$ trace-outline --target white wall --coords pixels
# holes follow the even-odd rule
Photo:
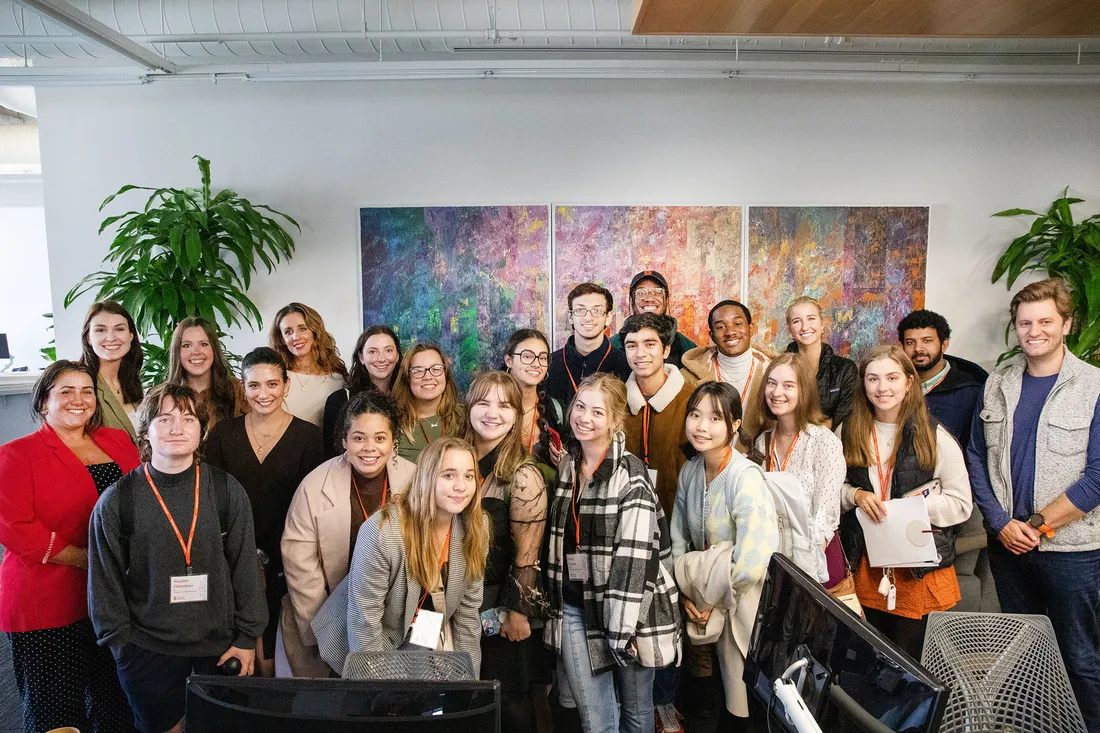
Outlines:
[[[288,300],[304,300],[319,309],[346,352],[359,330],[357,263],[359,206],[556,202],[606,204],[902,204],[932,206],[926,305],[946,315],[954,329],[952,351],[990,364],[1000,351],[1008,292],[987,282],[999,248],[1024,227],[1022,221],[990,219],[989,213],[1014,206],[1043,207],[1067,185],[1100,210],[1100,97],[1093,88],[1000,86],[722,81],[489,81],[364,83],[159,83],[141,87],[43,88],[38,95],[53,290],[61,353],[76,354],[83,307],[62,314],[59,299],[79,277],[97,267],[108,241],[97,236],[99,201],[123,184],[194,185],[198,179],[190,156],[197,153],[212,159],[214,184],[289,212],[304,224],[294,262],[253,286],[252,297],[268,316]],[[238,354],[264,341],[259,334],[234,339]]]
[[[32,372],[47,365],[38,352],[53,337],[47,329],[48,321],[41,316],[52,309],[45,220],[40,179],[0,175],[0,289],[0,333],[7,333],[10,352],[14,358],[14,367],[27,366]]]

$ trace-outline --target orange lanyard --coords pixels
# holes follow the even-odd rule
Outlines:
[[[751,360],[750,368],[744,389],[740,391],[740,395],[742,404],[743,406],[747,395],[747,393],[750,388],[755,369],[756,363],[755,359]],[[714,362],[714,366],[717,379],[716,381],[720,383],[723,381],[718,360],[716,355]]]
[[[365,508],[355,476],[355,471],[352,467],[351,478],[353,487],[365,520],[369,518],[369,516],[365,509]],[[385,505],[387,499],[388,489],[388,472],[384,477],[383,489],[380,507]]]
[[[427,444],[430,444],[431,439],[426,432],[426,429],[424,428],[423,419],[418,420],[418,424],[424,437]],[[446,432],[445,434],[446,429],[445,420],[442,416],[440,417],[441,423],[441,433],[445,438]]]
[[[563,362],[574,391],[575,393],[577,390],[577,384],[574,379],[568,364],[568,361],[563,350]],[[604,362],[608,356],[612,348],[609,340],[606,345],[605,353],[593,373],[599,372]]]
[[[446,539],[443,545],[439,561],[440,579],[442,582],[442,569],[447,561],[449,553],[449,548],[453,526],[453,517],[452,519],[452,526],[449,527]],[[415,621],[417,615],[421,609],[429,593],[429,589],[424,588],[415,610],[413,620]]]
[[[880,490],[882,501],[887,501],[889,483],[891,479],[893,467],[891,462],[888,462],[885,473],[884,472],[881,460],[879,446],[877,439],[877,431],[872,426],[872,436],[875,452],[876,465],[880,482]]]
[[[188,576],[192,574],[191,557],[192,548],[199,508],[200,496],[200,475],[198,463],[196,462],[195,471],[194,507],[192,521],[188,539],[185,545],[180,529],[172,516],[151,476],[148,463],[143,467],[146,478],[173,530],[183,551]]]
[[[800,436],[800,432],[795,434],[794,438],[786,453],[784,460],[780,463],[775,452],[778,432],[776,430],[773,435],[771,455],[768,456],[769,464],[769,471],[773,471],[776,464],[779,464],[779,471],[785,471],[798,440]]]
[[[531,421],[529,442],[527,448],[527,453],[532,455],[535,441],[535,430],[537,421],[539,414],[537,405],[536,403]]]
[[[643,461],[647,467],[649,464],[649,446],[651,419],[651,408],[648,400],[643,408],[642,417]]]
[[[576,506],[577,495],[579,491],[578,480],[579,472],[575,472],[573,477],[574,483],[572,495],[571,508],[572,516],[574,520],[576,536],[576,545],[579,551],[581,534],[578,516]],[[610,448],[610,444],[605,450],[593,470],[592,475],[589,475],[586,480],[590,480],[592,476],[605,459]]]

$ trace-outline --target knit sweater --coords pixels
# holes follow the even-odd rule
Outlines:
[[[648,468],[657,472],[655,489],[665,515],[670,517],[677,490],[679,473],[686,460],[682,447],[687,440],[684,431],[687,403],[697,383],[693,377],[686,377],[672,365],[665,364],[664,369],[666,379],[662,387],[647,400],[638,386],[633,372],[626,382],[629,411],[624,424],[627,450],[643,459]],[[645,429],[648,425],[648,436]]]
[[[186,575],[183,551],[145,475],[144,464],[130,472],[103,494],[93,510],[88,548],[90,616],[100,644],[120,646],[128,641],[153,652],[181,656],[220,656],[230,645],[250,650],[267,625],[268,617],[258,564],[251,511],[246,492],[235,479],[214,466],[201,465],[199,511],[192,546],[191,564],[195,575],[207,575],[207,602],[170,603],[170,577]],[[194,465],[178,474],[165,474],[149,466],[150,474],[182,535],[189,535],[194,507]],[[132,483],[133,525],[129,540],[128,562],[122,545],[120,487],[125,482]],[[215,491],[227,491],[226,525],[222,528]],[[214,489],[214,481],[225,482],[221,489]]]

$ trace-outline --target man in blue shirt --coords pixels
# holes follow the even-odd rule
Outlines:
[[[1078,359],[1063,346],[1071,326],[1072,302],[1066,282],[1051,278],[1025,287],[1011,300],[1010,313],[1024,357],[996,370],[988,379],[972,425],[967,461],[974,498],[996,538],[990,542],[990,562],[1002,608],[1007,613],[1042,614],[1049,616],[1076,696],[1089,731],[1100,731],[1100,508],[1100,370]]]

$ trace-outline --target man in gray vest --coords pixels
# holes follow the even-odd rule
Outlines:
[[[1073,307],[1069,289],[1062,279],[1048,279],[1025,287],[1014,296],[1009,310],[1024,357],[996,370],[988,379],[973,422],[967,456],[973,495],[996,539],[990,541],[990,562],[1003,612],[1043,615],[1050,617],[1074,691],[1089,731],[1100,731],[1100,508],[1100,370],[1084,362],[1065,349],[1064,338],[1070,331]]]

